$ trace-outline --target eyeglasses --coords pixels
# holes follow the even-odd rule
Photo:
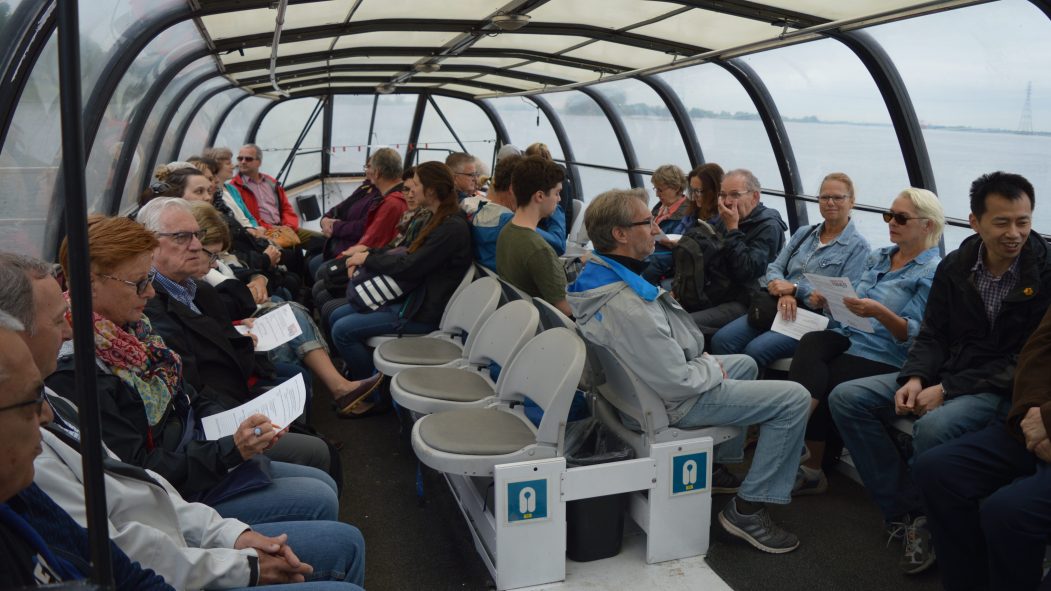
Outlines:
[[[654,223],[654,217],[650,217],[645,220],[634,222],[629,223],[624,226],[625,227],[644,226],[648,226]]]
[[[220,259],[220,253],[214,253],[202,247],[202,251],[209,257],[209,263],[214,263]]]
[[[688,191],[691,196],[698,197],[703,196],[704,192],[704,189],[700,188],[690,188]]]
[[[156,235],[160,237],[169,237],[178,245],[185,245],[191,242],[192,238],[196,237],[199,241],[203,240],[206,234],[205,230],[196,230],[198,231],[163,232],[157,232]]]
[[[480,173],[474,172],[476,173],[471,173],[457,172],[456,175],[467,176],[476,179],[480,178]]]
[[[2,407],[0,407],[0,412],[27,407],[32,405],[36,405],[35,409],[35,413],[38,417],[41,414],[43,406],[47,399],[45,391],[44,385],[40,385],[37,394],[35,398],[10,405]]]
[[[887,223],[890,223],[892,219],[899,225],[906,225],[909,220],[918,219],[926,220],[930,218],[922,217],[910,217],[904,213],[889,211],[882,213],[883,220]]]
[[[839,194],[827,194],[818,196],[818,200],[824,202],[833,202],[838,204],[844,202],[848,197],[847,195]]]
[[[103,274],[99,274],[99,276],[126,284],[135,287],[137,295],[143,295],[154,280],[157,274],[156,270],[150,270],[145,278],[136,282],[125,280],[111,275]]]
[[[731,192],[719,192],[718,195],[719,198],[728,198],[737,199],[751,194],[751,191],[735,191]]]
[[[247,156],[239,156],[236,158],[238,162],[251,162],[256,160],[256,158],[255,157]]]

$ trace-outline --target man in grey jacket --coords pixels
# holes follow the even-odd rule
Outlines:
[[[798,537],[773,524],[765,504],[788,504],[798,468],[810,398],[806,390],[796,383],[781,381],[754,381],[758,367],[750,357],[739,355],[715,357],[703,353],[704,337],[696,325],[670,294],[645,281],[640,274],[645,267],[644,259],[654,250],[653,237],[659,233],[647,206],[629,191],[609,191],[592,200],[583,220],[596,251],[574,284],[569,287],[568,300],[584,337],[613,350],[627,367],[663,398],[672,426],[686,429],[720,425],[758,425],[760,434],[752,464],[734,499],[720,512],[719,521],[729,533],[768,553],[786,553],[798,547]],[[715,456],[723,462],[743,461],[743,436],[718,446]]]
[[[107,451],[104,463],[110,538],[134,560],[163,576],[176,589],[231,589],[261,585],[308,582],[294,587],[300,591],[359,590],[364,578],[364,541],[358,529],[344,523],[320,521],[248,525],[233,519],[225,519],[207,505],[186,502],[166,480],[158,474],[122,462]],[[64,315],[67,305],[47,263],[16,254],[0,253],[0,307],[19,319],[27,329],[18,333],[27,344],[40,374],[46,376],[55,370],[59,346],[73,335]],[[55,419],[41,431],[43,452],[35,460],[35,483],[83,526],[86,522],[78,423],[75,406],[50,392],[47,398]]]

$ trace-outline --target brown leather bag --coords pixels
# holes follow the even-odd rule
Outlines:
[[[291,248],[300,244],[300,240],[298,235],[295,230],[287,226],[278,226],[266,230],[266,237],[277,244],[280,248]]]

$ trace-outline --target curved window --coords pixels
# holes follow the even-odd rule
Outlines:
[[[205,104],[200,108],[190,125],[179,152],[181,154],[200,154],[201,150],[207,146],[208,139],[214,126],[218,123],[217,119],[234,100],[244,95],[245,91],[235,88],[221,92],[207,100]]]
[[[100,127],[91,147],[85,172],[89,209],[94,210],[103,205],[102,197],[123,188],[125,179],[113,179],[113,170],[123,142],[139,140],[126,136],[127,126],[142,98],[168,67],[192,51],[205,48],[193,21],[187,21],[167,29],[143,49],[130,66],[110,98]]]
[[[530,100],[524,97],[490,98],[486,101],[494,108],[501,119],[513,145],[523,150],[533,143],[540,142],[547,145],[554,159],[564,161],[565,157],[562,147],[546,114]]]
[[[998,169],[1024,174],[1035,187],[1051,187],[1051,172],[1046,155],[1051,154],[1051,78],[1051,21],[1031,3],[1023,0],[1003,0],[906,20],[867,29],[894,60],[908,89],[922,126],[939,194],[948,216],[965,220],[969,212],[968,187],[977,176]],[[1051,229],[1051,207],[1038,206],[1034,213],[1034,228],[1045,233]]]
[[[61,156],[60,115],[58,79],[57,35],[52,35],[34,66],[17,106],[0,153],[0,222],[0,249],[37,256],[45,255],[45,239],[46,221],[53,196]]]
[[[370,141],[370,152],[380,147],[392,147],[404,154],[408,141],[414,116],[416,104],[418,99],[417,95],[404,94],[380,95],[376,108],[375,123],[373,129],[373,134]]]
[[[434,104],[428,103],[417,144],[418,163],[429,160],[443,160],[451,152],[465,151],[479,158],[490,167],[495,156],[496,133],[489,119],[480,107],[463,100],[440,96],[433,96]],[[443,121],[439,115],[439,110],[448,122]]]
[[[212,77],[197,85],[184,99],[170,122],[161,145],[156,164],[163,164],[174,160],[185,159],[193,154],[183,154],[177,151],[181,146],[174,146],[177,132],[196,103],[203,95],[218,88],[228,85],[229,81],[221,77]]]
[[[752,100],[735,78],[721,67],[713,64],[705,64],[662,73],[657,75],[668,83],[684,103],[695,129],[705,161],[719,163],[724,169],[745,168],[751,170],[759,179],[763,187],[778,190],[784,189],[779,170],[767,134]]]
[[[825,175],[834,171],[843,171],[854,180],[858,202],[878,206],[908,185],[908,176],[894,129],[884,101],[868,71],[853,52],[837,41],[827,39],[768,51],[741,58],[759,74],[774,100],[785,125],[799,169],[804,193],[816,196]]]
[[[631,185],[629,175],[625,172],[592,167],[584,165],[579,165],[575,167],[580,178],[581,186],[578,190],[578,195],[585,203],[589,203],[593,198],[606,191],[614,189],[630,189]]]
[[[331,174],[363,174],[365,167],[366,155],[368,148],[369,123],[371,119],[374,100],[374,95],[335,95],[333,99],[332,132],[332,152],[330,162]]]
[[[191,63],[176,75],[160,95],[152,108],[139,137],[139,143],[132,157],[124,189],[120,196],[118,212],[123,213],[131,210],[137,202],[140,193],[146,186],[152,171],[146,169],[147,161],[153,153],[155,142],[162,140],[157,135],[158,129],[162,124],[163,116],[170,107],[172,102],[186,87],[192,79],[208,71],[214,71],[214,60],[208,56]]]
[[[307,135],[304,139],[291,165],[286,179],[281,179],[279,175],[289,157],[291,150],[308,122],[310,116],[319,102],[317,97],[284,100],[268,112],[259,126],[255,142],[263,151],[262,172],[277,177],[289,186],[301,180],[320,174],[320,170],[323,116],[319,114]]]
[[[675,164],[687,171],[690,169],[690,163],[681,134],[667,106],[654,90],[642,82],[632,79],[626,79],[598,85],[593,88],[604,95],[621,117],[635,150],[640,168],[652,170],[664,164]]]
[[[251,96],[239,102],[221,123],[221,127],[215,141],[215,146],[229,148],[235,155],[240,146],[244,144],[247,140],[249,128],[263,108],[273,101],[261,97]]]
[[[626,170],[626,164],[621,146],[609,121],[597,103],[590,97],[578,91],[569,91],[542,95],[550,104],[560,119],[572,144],[575,160],[580,163],[603,165]],[[582,179],[585,189],[590,192],[586,182]]]

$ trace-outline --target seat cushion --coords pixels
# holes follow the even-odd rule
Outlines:
[[[446,367],[415,367],[398,372],[396,379],[400,388],[410,394],[436,399],[457,402],[475,402],[495,395],[494,390],[484,378],[472,371]]]
[[[420,420],[419,436],[428,446],[443,452],[467,455],[501,455],[513,453],[536,442],[536,436],[524,420],[510,413],[491,409],[466,409],[432,414]]]
[[[379,349],[381,357],[389,362],[407,365],[438,365],[450,362],[460,358],[463,354],[462,349],[450,341],[428,337],[407,337],[383,343]]]

